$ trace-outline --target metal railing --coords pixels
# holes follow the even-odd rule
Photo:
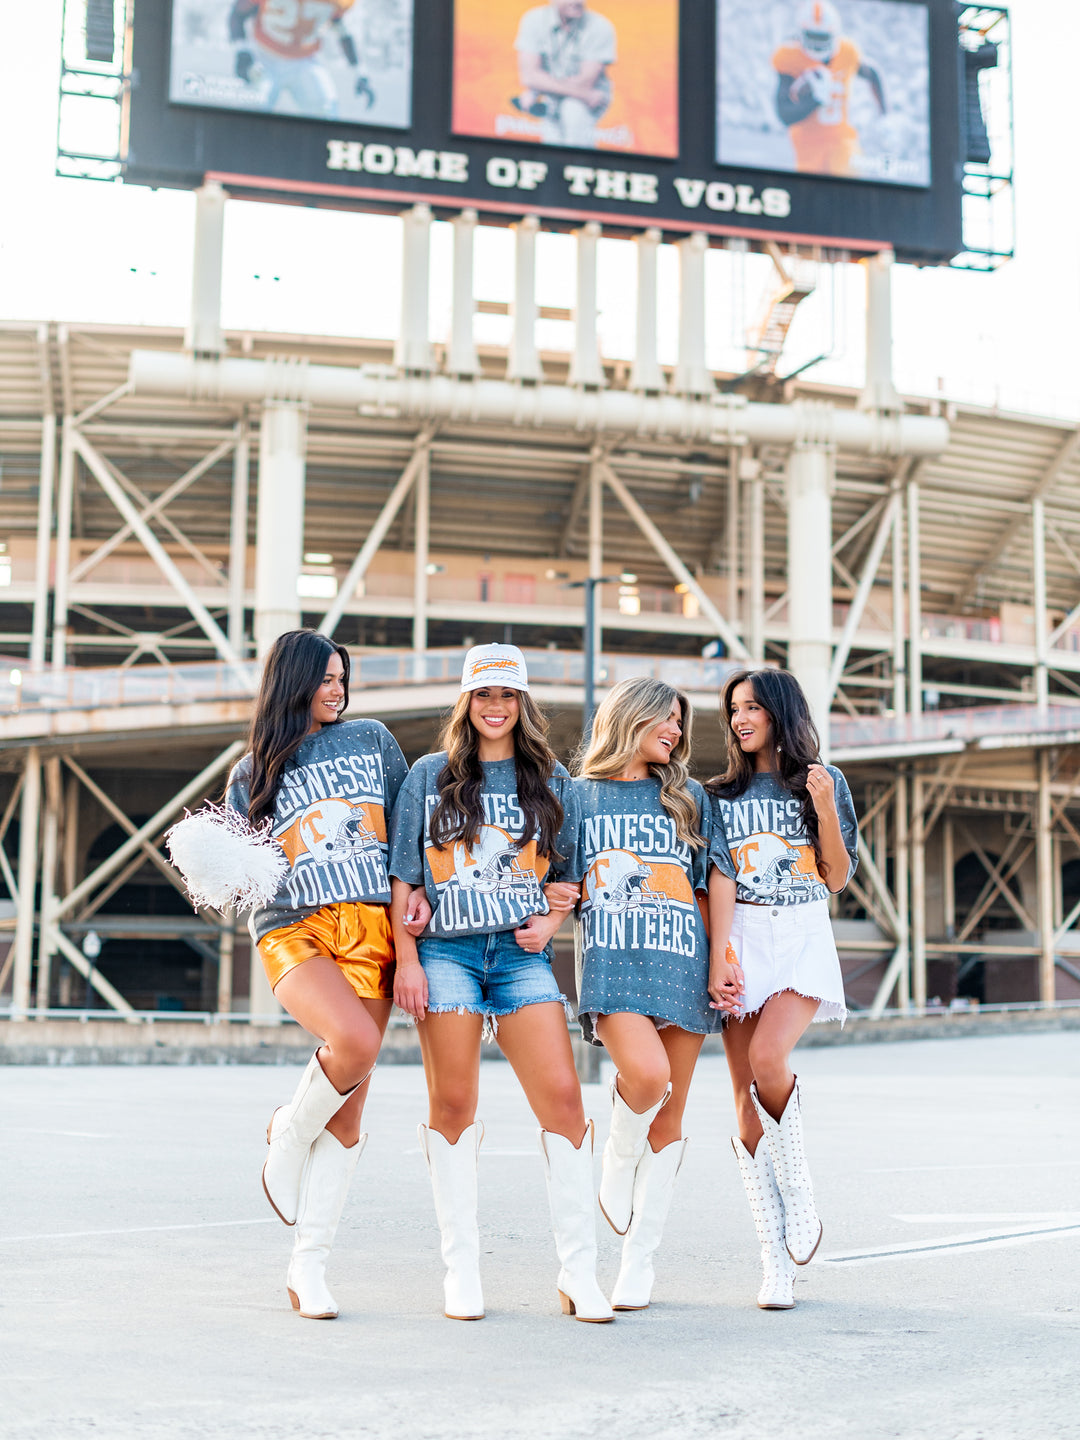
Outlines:
[[[918,743],[947,740],[970,742],[990,737],[1031,733],[1063,732],[1080,729],[1080,703],[1050,705],[1041,711],[1034,703],[984,707],[946,709],[915,716],[872,716],[856,718],[833,716],[830,727],[831,743],[835,750],[887,744]]]

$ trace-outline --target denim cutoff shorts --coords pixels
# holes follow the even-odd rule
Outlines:
[[[552,1001],[567,1004],[555,980],[547,953],[531,954],[517,944],[513,930],[453,938],[435,937],[419,939],[417,952],[428,982],[428,1011],[434,1013],[455,1011],[494,1017],[512,1014],[525,1006]]]

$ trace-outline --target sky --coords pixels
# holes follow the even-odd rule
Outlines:
[[[1074,77],[1066,38],[1076,29],[1076,0],[1012,0],[1017,257],[993,274],[897,266],[894,287],[894,368],[901,392],[1080,420],[1080,357],[1075,340],[1080,308],[1080,191],[1061,159]],[[189,302],[194,200],[189,193],[57,178],[54,173],[61,0],[5,5],[4,83],[0,88],[0,132],[6,137],[0,173],[0,318],[184,326]],[[227,209],[222,318],[227,328],[379,338],[395,336],[400,306],[399,222],[395,219],[231,201]],[[859,385],[862,379],[864,282],[859,266],[822,267],[816,292],[800,309],[778,369],[782,375],[827,351],[806,376],[825,383]],[[707,285],[708,362],[719,370],[743,369],[743,342],[774,279],[768,259],[710,252]],[[634,250],[627,240],[601,243],[599,282],[601,348],[610,358],[632,357]],[[541,235],[538,250],[538,300],[543,306],[573,306],[574,241],[568,236]],[[482,226],[477,243],[477,298],[508,301],[512,284],[512,242],[508,231]],[[447,225],[434,226],[431,337],[445,338],[449,322],[450,239]],[[674,250],[661,251],[660,359],[674,361],[677,268]],[[475,332],[480,343],[506,343],[509,321],[502,316],[477,316]],[[566,322],[542,321],[538,336],[541,348],[570,349],[571,327]]]

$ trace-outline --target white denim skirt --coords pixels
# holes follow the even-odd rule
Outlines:
[[[736,904],[730,942],[744,974],[745,992],[740,1017],[756,1013],[771,996],[788,990],[819,1001],[815,1022],[837,1019],[843,1023],[847,1014],[841,970],[826,899],[787,906]]]

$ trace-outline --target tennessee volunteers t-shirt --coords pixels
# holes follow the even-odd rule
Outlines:
[[[581,778],[574,781],[581,803],[581,851],[585,873],[579,914],[578,959],[579,1019],[585,1039],[596,1045],[595,1021],[598,1014],[637,1013],[701,1034],[721,1028],[722,1017],[708,1006],[709,945],[696,894],[706,890],[709,809],[703,788],[693,780],[687,785],[698,806],[697,829],[707,843],[695,848],[678,836],[676,824],[660,800],[660,781],[650,777],[636,782]]]
[[[328,725],[305,739],[287,764],[275,802],[271,832],[289,859],[290,867],[270,905],[253,910],[249,926],[256,943],[271,932],[294,923],[334,902],[390,903],[390,885],[387,867],[387,817],[408,770],[397,742],[386,727],[375,720],[361,719]],[[226,804],[246,817],[250,794],[251,754],[243,756],[229,776]]]
[[[482,763],[483,783],[481,798],[484,821],[474,842],[455,841],[440,849],[431,838],[430,820],[439,798],[437,780],[447,761],[445,751],[421,757],[408,773],[391,820],[389,874],[413,885],[423,884],[433,913],[423,938],[451,938],[516,929],[531,915],[549,913],[542,886],[555,880],[581,881],[578,853],[578,807],[573,783],[563,765],[558,763],[548,785],[563,806],[564,819],[557,838],[558,860],[538,853],[536,837],[530,837],[518,848],[526,825],[517,794],[516,767],[514,759]]]
[[[713,821],[709,859],[725,874],[736,881],[736,898],[741,901],[776,906],[790,906],[829,898],[830,893],[818,871],[813,846],[806,833],[800,800],[780,782],[777,772],[755,774],[743,794],[733,800],[712,795]],[[849,860],[848,880],[857,867],[857,822],[848,783],[839,768],[827,766],[833,782],[840,829]]]

